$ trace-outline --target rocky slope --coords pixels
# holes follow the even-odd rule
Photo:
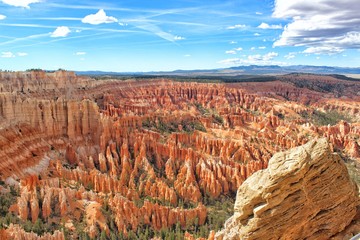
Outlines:
[[[245,181],[238,190],[234,210],[234,214],[225,224],[225,229],[216,234],[215,239],[329,239],[345,229],[353,220],[360,205],[360,200],[356,184],[350,180],[346,167],[338,155],[333,154],[326,139],[311,141],[304,145],[285,152],[277,153],[270,159],[268,168],[257,172]]]
[[[96,80],[84,77],[77,77],[72,73],[62,71],[56,72],[0,73],[0,158],[0,191],[12,201],[5,201],[0,225],[7,230],[0,234],[31,234],[26,232],[34,231],[31,238],[47,233],[55,238],[104,237],[124,236],[131,239],[142,237],[148,238],[170,234],[183,237],[185,230],[197,236],[206,237],[211,229],[216,231],[223,224],[220,220],[228,217],[230,210],[220,208],[233,204],[229,201],[243,182],[257,171],[268,167],[269,161],[274,153],[304,144],[313,138],[326,137],[330,143],[331,149],[339,152],[348,160],[359,161],[360,127],[358,112],[358,97],[350,94],[343,99],[335,99],[332,94],[324,95],[312,89],[300,88],[289,83],[250,83],[226,84],[182,83],[164,79],[119,81],[115,80]],[[360,89],[360,84],[353,83],[352,89]],[[263,95],[262,89],[269,90],[269,94]],[[306,92],[306,102],[302,97]],[[286,91],[284,96],[279,93]]]

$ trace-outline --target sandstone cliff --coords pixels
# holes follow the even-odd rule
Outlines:
[[[216,234],[215,239],[328,239],[345,229],[352,221],[360,204],[357,186],[350,180],[345,166],[339,156],[331,152],[328,142],[324,139],[311,141],[304,145],[285,152],[275,154],[270,160],[268,168],[257,172],[243,183],[238,191],[234,209],[235,213],[225,224],[225,229]]]

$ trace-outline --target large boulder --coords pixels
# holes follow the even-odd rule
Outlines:
[[[277,153],[270,159],[268,168],[257,172],[247,179],[238,190],[234,209],[235,213],[225,224],[225,228],[216,234],[216,239],[329,239],[346,228],[351,223],[355,216],[359,205],[358,187],[350,180],[346,167],[340,157],[331,151],[329,144],[326,139],[312,140],[306,144],[284,152]]]

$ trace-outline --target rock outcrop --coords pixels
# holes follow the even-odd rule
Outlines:
[[[360,204],[357,187],[350,179],[346,167],[338,155],[332,152],[326,139],[312,140],[305,145],[297,147],[286,152],[277,153],[270,159],[268,168],[257,172],[245,181],[238,190],[234,209],[235,213],[225,224],[225,229],[217,233],[215,239],[325,239],[329,239],[336,234],[344,230],[353,220]]]
[[[1,233],[1,229],[0,232],[0,239],[5,240],[25,240],[23,239],[30,240],[65,240],[64,233],[57,230],[52,234],[48,233],[47,233],[42,236],[37,235],[36,233],[30,232],[25,232],[19,225],[15,225],[11,224],[5,233]]]

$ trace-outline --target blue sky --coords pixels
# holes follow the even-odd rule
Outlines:
[[[336,1],[332,0],[213,0],[157,0],[105,1],[27,0],[0,0],[0,69],[15,70],[23,70],[31,68],[54,69],[62,68],[72,70],[95,70],[125,72],[134,71],[154,71],[184,69],[207,69],[256,64],[261,65],[295,65],[300,64],[351,67],[360,67],[360,8],[357,0]]]

